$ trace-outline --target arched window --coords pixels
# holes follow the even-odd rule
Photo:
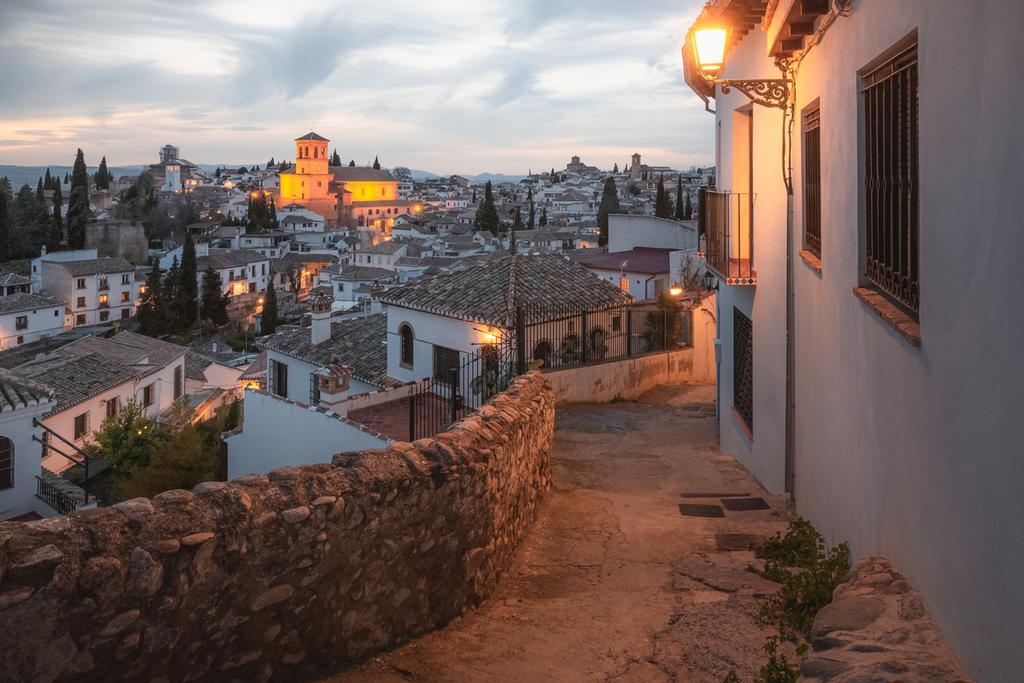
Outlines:
[[[400,345],[400,362],[402,366],[412,367],[414,363],[414,332],[410,325],[404,323],[399,327]]]
[[[534,361],[541,361],[540,366],[542,368],[550,366],[551,346],[549,342],[545,341],[540,341],[535,347],[532,357]]]
[[[13,471],[14,461],[13,463],[14,453],[13,444],[9,438],[5,437],[0,437],[0,489],[10,488],[14,486]]]

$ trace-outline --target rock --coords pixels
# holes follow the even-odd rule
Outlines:
[[[220,481],[210,481],[198,483],[193,489],[193,492],[198,496],[203,496],[212,494],[224,490],[227,486],[226,482]]]
[[[151,555],[140,547],[136,547],[132,551],[129,558],[128,580],[126,587],[127,593],[134,597],[147,598],[152,596],[159,590],[163,576],[163,566],[154,560]]]
[[[151,550],[159,554],[172,554],[178,552],[181,546],[181,542],[177,539],[166,539],[153,543],[150,547]]]
[[[7,574],[12,578],[18,579],[48,570],[60,563],[65,554],[55,545],[49,544],[35,549],[28,554],[9,565]]]
[[[146,498],[140,497],[127,500],[116,504],[111,507],[120,511],[129,519],[140,524],[156,511],[152,501]]]
[[[807,678],[824,680],[826,681],[839,675],[847,671],[851,668],[850,664],[844,661],[819,655],[811,655],[804,658],[800,666],[800,672],[802,677]]]
[[[262,650],[251,650],[245,652],[237,653],[225,661],[220,668],[224,671],[238,668],[258,659],[262,654]]]
[[[102,638],[107,638],[119,634],[134,623],[138,618],[141,612],[137,609],[132,609],[121,613],[112,618],[102,630],[97,634]]]
[[[885,605],[881,600],[869,597],[851,597],[832,602],[821,610],[815,618],[812,627],[812,636],[817,639],[834,631],[852,631],[864,628],[873,622],[885,612]]]
[[[250,607],[251,611],[257,612],[288,599],[293,595],[294,591],[293,587],[288,584],[280,584],[263,592],[254,599]]]
[[[140,639],[140,633],[131,633],[124,638],[119,644],[115,653],[115,659],[118,661],[125,659],[132,651],[138,647]]]
[[[719,533],[715,535],[717,549],[725,551],[735,551],[756,550],[762,546],[767,540],[765,536],[758,534],[736,533]]]
[[[192,492],[180,489],[176,489],[162,492],[152,498],[152,503],[157,507],[171,507],[187,505],[193,502],[195,497]]]
[[[336,502],[338,496],[320,496],[312,501],[312,506],[317,507],[325,505],[331,505]]]
[[[264,643],[269,643],[273,641],[279,634],[283,628],[278,624],[274,624],[266,629],[263,634],[263,639]]]
[[[80,578],[80,582],[83,588],[95,595],[101,602],[108,602],[118,598],[124,589],[124,568],[120,560],[114,557],[106,556],[99,556],[88,559],[83,566]]]
[[[214,538],[215,534],[212,532],[197,532],[185,536],[180,539],[182,546],[193,546],[204,543]]]
[[[305,651],[301,651],[293,653],[288,653],[284,654],[281,658],[282,663],[287,665],[291,665],[299,663],[305,658]]]
[[[25,601],[32,595],[34,589],[26,586],[0,593],[0,609],[5,609]]]
[[[267,473],[267,478],[271,481],[285,481],[297,479],[302,475],[302,471],[300,468],[292,467],[279,467],[281,468],[276,468]]]
[[[296,524],[305,520],[310,516],[311,512],[310,508],[306,506],[299,506],[294,508],[288,509],[281,512],[281,517],[287,524]]]

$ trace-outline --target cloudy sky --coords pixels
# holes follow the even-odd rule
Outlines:
[[[439,173],[522,172],[564,165],[572,153],[601,168],[625,163],[634,150],[652,164],[683,167],[712,161],[712,118],[682,83],[679,45],[703,0],[380,0],[356,2],[345,0],[0,0],[0,164],[71,164],[76,147],[82,147],[91,166],[104,154],[111,165],[151,163],[164,142],[179,145],[183,157],[198,163],[249,163],[293,157],[292,139],[312,129],[329,138],[344,159],[364,163],[378,155],[385,166],[402,165]]]

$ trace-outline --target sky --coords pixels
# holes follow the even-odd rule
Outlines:
[[[294,138],[312,130],[328,138],[344,160],[364,164],[378,156],[385,167],[402,166],[439,173],[524,173],[565,165],[573,154],[598,167],[624,166],[633,152],[641,152],[646,163],[684,168],[713,162],[713,118],[683,83],[679,46],[704,0],[362,0],[246,0],[0,0],[0,164],[70,164],[79,146],[91,167],[104,155],[111,166],[155,163],[159,147],[169,142],[180,147],[182,157],[196,163],[252,163],[294,158]]]

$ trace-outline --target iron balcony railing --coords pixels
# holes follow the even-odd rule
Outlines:
[[[76,511],[78,507],[78,502],[52,484],[40,477],[36,475],[37,487],[36,497],[44,502],[59,513],[63,515],[69,514]]]
[[[699,250],[708,265],[730,284],[739,285],[751,285],[757,283],[757,273],[754,262],[753,217],[754,194],[722,191],[701,187],[698,200],[698,228]]]

